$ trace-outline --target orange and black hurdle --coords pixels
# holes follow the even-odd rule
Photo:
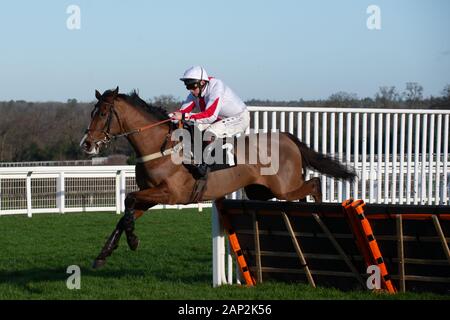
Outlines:
[[[381,205],[367,204],[360,200],[350,199],[341,203],[316,203],[234,200],[223,200],[216,203],[214,209],[217,216],[216,229],[213,233],[213,242],[216,246],[213,250],[213,279],[215,286],[232,282],[231,262],[232,252],[237,258],[236,277],[242,284],[253,285],[269,280],[308,283],[312,286],[336,287],[342,290],[367,289],[368,267],[375,266],[379,268],[381,279],[381,289],[387,292],[422,291],[450,293],[450,254],[449,250],[450,216],[450,206]],[[226,254],[225,249],[219,249],[217,236],[220,229],[224,246],[227,233],[231,239],[230,254]],[[228,270],[224,267],[228,260]]]

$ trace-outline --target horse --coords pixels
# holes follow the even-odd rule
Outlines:
[[[97,101],[91,113],[90,123],[80,143],[83,150],[89,155],[97,154],[103,146],[107,146],[115,137],[126,137],[137,155],[141,159],[147,155],[154,156],[137,163],[135,168],[136,184],[140,190],[126,194],[125,211],[94,262],[93,267],[98,268],[106,264],[106,259],[117,248],[121,235],[125,232],[129,248],[134,251],[139,246],[139,240],[134,232],[135,222],[148,209],[159,204],[185,204],[220,199],[233,192],[243,188],[248,198],[252,200],[266,200],[274,198],[290,201],[303,199],[310,195],[320,204],[322,197],[320,178],[316,176],[306,182],[304,176],[304,168],[312,168],[323,174],[342,180],[354,181],[356,173],[342,164],[336,159],[313,150],[290,133],[280,133],[278,141],[279,168],[276,173],[269,175],[261,175],[261,168],[267,166],[259,161],[253,164],[241,163],[225,169],[208,173],[204,190],[197,199],[192,199],[192,191],[196,186],[197,180],[185,165],[173,161],[166,151],[174,147],[177,142],[171,141],[169,137],[175,126],[168,114],[163,108],[150,105],[143,101],[135,91],[130,94],[121,94],[118,87],[113,90],[107,90],[102,94],[96,89],[95,94]],[[246,145],[250,142],[246,139]]]

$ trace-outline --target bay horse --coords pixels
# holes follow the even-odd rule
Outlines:
[[[317,203],[322,201],[320,178],[315,177],[305,182],[302,170],[307,167],[315,169],[321,173],[342,180],[353,181],[357,174],[348,169],[335,159],[317,152],[310,148],[293,135],[288,133],[279,133],[279,169],[275,174],[262,176],[259,169],[267,165],[259,162],[255,164],[241,164],[222,170],[210,172],[207,177],[205,189],[200,199],[195,202],[219,199],[243,187],[248,198],[255,200],[267,200],[273,198],[289,201],[303,199],[310,194]],[[91,121],[80,145],[88,155],[97,154],[102,146],[107,145],[114,137],[123,136],[129,141],[138,157],[157,153],[174,146],[175,142],[167,139],[174,125],[164,109],[149,105],[134,92],[128,95],[119,93],[119,87],[114,90],[107,90],[102,94],[96,90],[95,95],[98,100],[91,114]],[[139,190],[126,195],[124,213],[93,264],[94,269],[103,266],[106,260],[118,246],[121,235],[125,232],[128,244],[131,250],[136,250],[140,242],[134,232],[135,220],[142,216],[145,211],[158,204],[185,204],[192,203],[192,191],[197,181],[184,165],[174,163],[169,156],[161,156],[136,164],[135,170],[136,182]]]

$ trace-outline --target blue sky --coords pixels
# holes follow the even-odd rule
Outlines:
[[[44,0],[38,1],[11,0],[0,3],[0,100],[21,99],[39,101],[77,99],[81,101],[93,101],[95,88],[101,91],[119,85],[121,92],[128,92],[136,87],[144,99],[167,93],[183,99],[187,92],[178,79],[186,68],[200,63],[213,75],[223,80],[244,99],[252,98],[286,100],[326,98],[339,90],[355,93],[360,97],[373,96],[381,85],[394,85],[402,91],[406,82],[415,81],[423,85],[426,95],[439,95],[445,85],[450,83],[450,0],[349,0],[335,1],[329,0],[307,1],[291,0],[165,1],[71,0],[67,1]],[[381,30],[370,30],[366,27],[367,7],[373,3],[381,8]],[[81,8],[81,30],[71,30],[66,28],[67,7],[73,4]]]

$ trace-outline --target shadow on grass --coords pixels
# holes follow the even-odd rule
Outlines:
[[[106,283],[110,280],[121,280],[126,281],[133,278],[137,279],[141,278],[153,278],[156,282],[167,283],[183,283],[191,285],[205,284],[211,281],[211,274],[206,272],[200,272],[188,275],[180,274],[175,270],[162,269],[148,270],[141,268],[131,269],[128,267],[125,269],[121,269],[116,266],[105,266],[100,269],[94,269],[91,267],[81,267],[81,276],[102,279]],[[72,275],[66,272],[66,267],[60,268],[33,268],[17,271],[0,271],[0,284],[4,284],[11,285],[30,294],[40,294],[46,291],[35,285],[46,282],[59,283],[65,287],[67,279]]]

